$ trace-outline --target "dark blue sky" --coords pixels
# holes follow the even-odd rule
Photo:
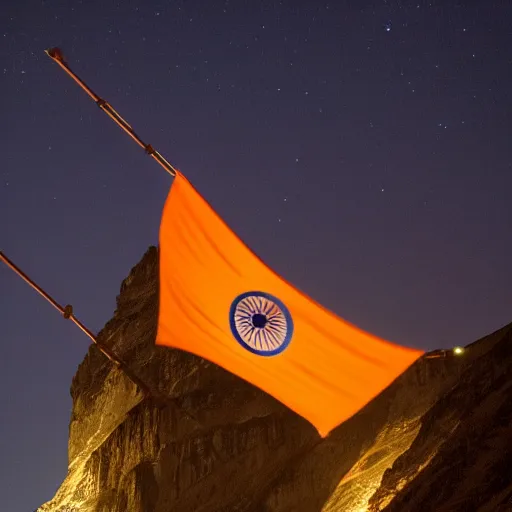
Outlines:
[[[512,287],[512,213],[510,194],[512,187],[512,3],[505,1],[222,1],[47,1],[7,0],[1,4],[1,86],[0,248],[62,303],[73,303],[77,315],[91,330],[98,331],[113,312],[120,283],[150,244],[156,244],[162,207],[172,179],[128,139],[44,53],[45,47],[60,46],[73,69],[118,110],[138,132],[183,172],[253,250],[283,276],[342,317],[381,337],[426,349],[469,343],[511,321]],[[66,474],[71,379],[88,346],[88,339],[3,265],[0,269],[1,298],[0,421],[0,492],[4,511],[25,512],[50,499]]]

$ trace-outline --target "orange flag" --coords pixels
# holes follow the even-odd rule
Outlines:
[[[424,352],[385,341],[365,332],[341,319],[292,286],[263,263],[230,229],[180,172],[176,176],[164,208],[160,231],[160,294],[158,328],[156,343],[185,350],[211,361],[267,392],[313,424],[321,436],[325,436],[336,426],[353,415],[384,389]]]

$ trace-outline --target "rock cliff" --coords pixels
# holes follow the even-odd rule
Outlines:
[[[154,345],[157,309],[158,263],[157,248],[150,248],[122,285],[115,313],[97,338],[116,352],[151,389],[149,398],[92,345],[72,381],[73,410],[69,430],[69,473],[53,499],[39,508],[37,512],[229,512],[276,512],[473,511],[477,512],[512,511],[512,402],[509,398],[512,384],[512,324],[467,347],[464,357],[421,358],[364,409],[321,441],[313,427],[269,396],[213,364],[189,354]]]

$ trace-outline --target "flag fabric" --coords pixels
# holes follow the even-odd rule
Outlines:
[[[177,173],[164,207],[160,230],[160,281],[158,325],[156,343],[190,352],[213,362],[265,391],[313,424],[321,436],[325,436],[336,426],[355,414],[393,381],[424,352],[380,339],[348,323],[323,307],[287,282],[258,258],[225,223],[181,173]]]

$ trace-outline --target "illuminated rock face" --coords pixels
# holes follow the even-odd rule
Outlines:
[[[266,394],[220,368],[190,354],[154,346],[157,306],[157,250],[152,247],[123,283],[116,312],[98,337],[129,363],[135,373],[150,387],[153,397],[148,399],[93,346],[80,366],[72,383],[73,410],[70,426],[68,475],[53,500],[39,508],[39,512],[227,512],[231,511],[330,512],[465,510],[495,511],[510,498],[510,447],[511,401],[506,399],[511,380],[512,334],[506,328],[474,344],[461,357],[421,359],[364,410],[332,432],[328,438],[320,441],[313,427]],[[466,497],[479,498],[483,508],[476,508],[463,501]]]
[[[469,350],[480,353],[487,349],[460,377],[453,388],[449,389],[422,417],[420,429],[409,450],[396,460],[392,468],[385,474],[379,489],[370,500],[369,512],[400,512],[406,510],[419,510],[427,512],[452,512],[456,511],[503,512],[512,511],[512,324],[474,345]]]

